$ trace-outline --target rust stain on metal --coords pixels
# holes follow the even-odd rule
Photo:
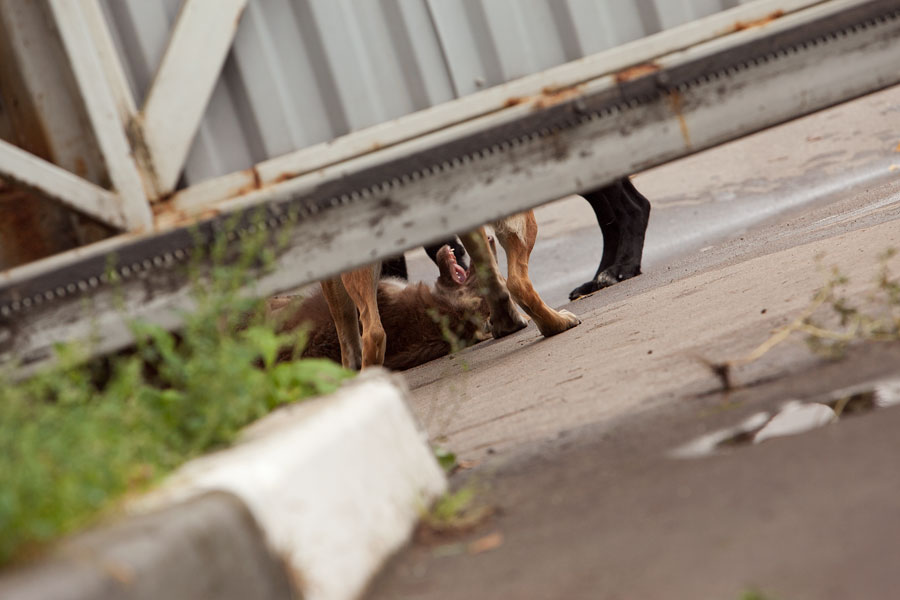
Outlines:
[[[537,99],[535,104],[535,108],[540,109],[547,108],[567,101],[582,95],[582,86],[576,85],[577,86],[561,87],[550,86],[543,88],[542,93]]]
[[[544,87],[539,95],[531,96],[511,96],[504,101],[503,108],[509,108],[520,105],[530,103],[534,109],[543,109],[551,107],[582,95],[582,86],[580,85],[562,87],[552,86]]]
[[[688,149],[692,149],[692,145],[688,128],[687,123],[682,111],[683,100],[681,94],[676,90],[671,90],[669,93],[668,98],[673,111],[678,119],[680,128],[685,144]]]
[[[759,19],[748,21],[737,21],[732,27],[730,31],[732,32],[736,32],[763,26],[784,16],[785,12],[779,9]]]
[[[894,152],[900,153],[900,143],[897,143],[899,144],[895,147]]]
[[[0,179],[0,268],[7,269],[75,248],[80,243],[72,226],[71,211],[54,201]]]
[[[176,209],[171,202],[159,202],[151,205],[151,210],[154,218],[154,222],[158,224],[162,222],[170,223],[179,221],[187,218],[187,213],[182,210]]]
[[[220,210],[216,208],[209,208],[199,212],[189,212],[185,210],[176,208],[170,203],[153,205],[152,207],[154,218],[154,229],[158,231],[172,227],[184,225],[214,217],[220,214]]]
[[[243,171],[250,179],[251,181],[237,190],[234,196],[241,196],[260,189],[264,186],[263,185],[258,169],[255,166]]]
[[[78,156],[75,160],[74,169],[75,167],[75,174],[85,179],[87,172],[87,165],[83,157]]]
[[[615,75],[615,81],[618,83],[624,83],[630,81],[658,72],[660,69],[659,65],[651,62],[633,66],[618,72]]]

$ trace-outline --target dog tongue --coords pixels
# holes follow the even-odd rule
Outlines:
[[[467,273],[466,270],[457,264],[454,263],[452,266],[454,278],[460,283],[464,283],[467,277]]]

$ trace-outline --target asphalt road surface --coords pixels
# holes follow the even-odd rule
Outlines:
[[[671,452],[698,438],[734,426],[759,413],[777,414],[788,401],[820,402],[846,389],[900,374],[900,344],[860,343],[840,360],[830,361],[813,354],[798,335],[730,371],[735,389],[726,391],[708,363],[743,358],[806,310],[834,267],[850,279],[839,292],[871,314],[884,315],[885,303],[872,294],[883,263],[900,275],[900,259],[880,260],[887,247],[900,247],[900,89],[896,87],[636,176],[635,184],[653,203],[643,275],[569,304],[567,291],[593,275],[603,244],[588,205],[579,199],[567,199],[538,210],[541,233],[532,261],[532,279],[550,304],[569,308],[584,320],[578,328],[546,340],[532,327],[406,372],[415,413],[433,440],[456,453],[466,467],[451,478],[454,486],[476,485],[480,501],[495,509],[494,515],[471,531],[422,538],[400,553],[371,586],[368,599],[541,598],[679,599],[883,599],[900,597],[900,467],[900,407],[841,413],[840,418],[809,432],[753,444],[748,436],[734,435],[707,457],[678,460]],[[410,253],[413,277],[434,278],[423,255]],[[837,316],[826,308],[814,314],[826,326],[837,327]]]

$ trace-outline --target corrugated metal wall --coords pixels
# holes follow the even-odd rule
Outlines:
[[[248,167],[264,159],[281,155],[487,87],[529,74],[743,3],[749,0],[250,0],[186,166],[185,182],[192,183]],[[163,53],[182,0],[102,0],[138,104],[142,102]]]

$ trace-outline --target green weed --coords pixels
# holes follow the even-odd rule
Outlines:
[[[495,512],[493,507],[479,500],[480,491],[475,484],[468,484],[454,492],[446,494],[436,501],[428,511],[423,511],[420,520],[418,534],[419,538],[441,537],[468,532],[482,524]]]
[[[808,315],[797,329],[806,334],[805,341],[812,351],[827,358],[839,358],[843,356],[849,344],[860,341],[900,341],[900,280],[892,276],[888,263],[896,254],[895,248],[889,248],[878,257],[879,268],[874,287],[866,297],[868,310],[864,310],[843,293],[843,289],[850,280],[834,266],[828,273],[826,281],[813,301],[830,309],[831,321],[838,321],[836,326],[824,326],[813,314]]]
[[[131,352],[99,361],[87,361],[84,346],[69,344],[57,347],[58,365],[17,383],[0,375],[0,564],[87,524],[124,494],[140,491],[189,458],[232,441],[242,427],[282,404],[332,391],[352,373],[329,361],[307,359],[278,363],[278,356],[299,356],[304,338],[277,334],[263,319],[263,303],[243,292],[270,252],[263,240],[245,240],[239,256],[229,257],[223,240],[211,247],[212,269],[202,270],[200,259],[194,266],[196,311],[184,316],[184,328],[176,335],[152,324],[136,322],[131,325],[137,343]]]
[[[808,349],[824,358],[833,359],[841,358],[851,344],[861,342],[885,342],[900,341],[900,280],[892,274],[888,262],[898,254],[894,248],[889,248],[878,256],[879,268],[873,287],[865,297],[865,306],[859,305],[849,298],[844,291],[850,279],[835,266],[828,270],[821,265],[823,256],[816,257],[825,282],[815,293],[808,306],[791,323],[774,331],[770,337],[745,357],[721,362],[716,362],[700,359],[720,381],[725,392],[732,389],[731,373],[735,367],[756,361],[771,350],[796,334],[802,334]]]

